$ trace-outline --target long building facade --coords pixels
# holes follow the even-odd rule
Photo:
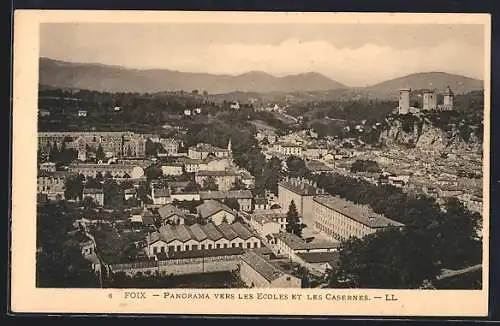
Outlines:
[[[353,237],[362,238],[379,230],[389,227],[403,227],[403,224],[376,213],[369,208],[365,206],[356,205],[338,197],[328,196],[318,196],[313,199],[313,219],[315,227],[326,234],[331,238],[335,240],[342,241]]]

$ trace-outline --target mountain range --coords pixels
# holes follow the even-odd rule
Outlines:
[[[377,97],[385,97],[397,95],[399,89],[405,87],[416,89],[432,88],[442,92],[449,85],[455,93],[463,93],[483,89],[483,81],[463,76],[440,72],[417,73],[390,80],[371,86],[363,88],[352,88],[318,73],[313,72],[277,77],[261,71],[253,71],[239,75],[216,75],[204,73],[191,73],[160,69],[141,70],[93,63],[73,63],[45,58],[39,58],[39,84],[48,87],[83,89],[112,92],[130,92],[151,93],[167,91],[192,90],[205,91],[211,94],[222,94],[234,92],[270,93],[277,92],[285,93],[342,90],[354,90],[358,93],[365,93]]]

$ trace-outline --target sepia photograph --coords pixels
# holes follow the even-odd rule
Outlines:
[[[14,106],[14,119],[23,117],[14,129],[13,198],[13,249],[26,253],[34,290],[102,291],[101,300],[158,299],[160,303],[177,299],[211,301],[215,305],[250,302],[260,306],[291,299],[330,307],[343,302],[364,310],[368,304],[401,300],[397,291],[450,294],[450,290],[460,290],[467,306],[467,291],[478,294],[478,313],[487,313],[489,150],[489,16],[431,14],[385,17],[375,14],[332,15],[260,13],[193,13],[156,15],[134,21],[131,14],[64,14],[38,12],[34,28],[20,32],[33,38],[24,46],[31,62],[15,71],[14,77],[28,81],[17,90],[26,105]],[[30,232],[32,241],[20,244],[20,235]],[[412,304],[410,300],[400,304],[402,309]],[[26,213],[16,215],[16,205]],[[293,297],[304,290],[303,298]]]

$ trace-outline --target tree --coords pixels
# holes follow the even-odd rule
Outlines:
[[[64,197],[67,199],[80,199],[82,198],[83,188],[83,183],[80,177],[81,176],[76,175],[68,177],[65,181],[64,192]]]
[[[352,163],[350,170],[352,172],[373,172],[377,173],[382,171],[381,170],[377,162],[372,160],[356,160],[356,161]]]
[[[310,171],[306,166],[304,160],[299,157],[295,156],[289,156],[286,161],[287,165],[287,169],[290,176],[293,177],[299,178],[304,177],[309,177],[312,175]]]
[[[123,205],[124,197],[124,192],[122,188],[113,180],[108,180],[110,179],[106,180],[103,186],[104,202],[105,206],[119,207]]]
[[[292,233],[300,237],[302,232],[302,228],[296,206],[293,200],[292,200],[289,206],[289,208],[286,217],[286,231],[290,233]]]
[[[153,180],[155,180],[160,178],[163,176],[163,172],[162,169],[156,166],[152,166],[145,169],[145,173],[147,181],[150,182]]]
[[[104,152],[103,148],[101,144],[99,144],[96,153],[96,160],[99,161],[105,161],[103,160],[107,157],[106,156]]]
[[[219,190],[219,187],[217,183],[215,178],[211,176],[210,176],[205,179],[204,179],[201,190],[206,191],[215,191]]]
[[[104,181],[104,178],[101,172],[97,172],[96,177],[95,175],[95,180],[100,183]]]
[[[59,152],[58,147],[56,142],[54,140],[54,142],[50,150],[49,155],[49,160],[52,162],[58,162],[59,160]]]
[[[411,229],[403,231],[395,229],[387,229],[366,236],[362,239],[352,237],[341,244],[338,268],[331,274],[330,287],[365,288],[417,289],[426,282],[434,280],[440,271],[431,254],[433,246],[430,238]]]
[[[227,206],[234,210],[238,211],[240,210],[240,206],[238,200],[234,198],[228,198],[224,199],[223,203]]]
[[[228,223],[228,220],[226,215],[224,215],[221,221],[223,223]]]
[[[193,181],[190,181],[186,186],[185,188],[184,186],[184,191],[188,193],[196,193],[200,191],[201,187],[199,184]]]
[[[91,209],[93,209],[97,207],[97,205],[92,197],[85,196],[87,197],[83,198],[82,203],[83,207],[88,210]]]

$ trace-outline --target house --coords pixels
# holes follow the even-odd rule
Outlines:
[[[87,117],[87,111],[85,110],[79,110],[77,114],[79,118],[80,117]]]
[[[195,181],[202,186],[206,179],[212,178],[218,186],[220,191],[225,191],[230,190],[238,178],[239,174],[236,172],[228,170],[229,171],[198,171],[195,175]]]
[[[233,102],[230,104],[230,108],[234,110],[238,110],[240,109],[240,105],[239,102]]]
[[[228,191],[200,191],[200,200],[217,200],[221,202],[227,199],[233,199],[237,200],[241,211],[249,212],[252,211],[252,200],[253,196],[250,190],[230,190]]]
[[[186,212],[185,212],[170,204],[168,204],[159,208],[158,211],[162,224],[162,225],[169,224],[184,224],[185,222]]]
[[[255,198],[254,203],[254,209],[257,210],[265,210],[269,209],[269,207],[268,200],[265,198]]]
[[[295,254],[300,261],[299,264],[305,267],[309,270],[313,270],[318,272],[322,275],[326,275],[329,271],[333,270],[338,266],[339,258],[339,251],[333,251],[331,252],[319,252],[299,253]]]
[[[205,143],[200,143],[194,146],[188,148],[188,157],[192,159],[204,159],[211,155],[218,158],[230,157],[231,151],[231,141],[230,139],[227,148],[221,148]]]
[[[89,188],[84,188],[83,191],[83,198],[89,197],[93,199],[93,200],[97,205],[102,206],[104,205],[104,194],[103,189]]]
[[[184,115],[187,116],[191,116],[192,115],[192,111],[189,109],[185,109],[184,111]]]
[[[44,162],[39,164],[39,169],[40,171],[51,172],[56,172],[56,164],[52,162]]]
[[[164,176],[178,176],[183,174],[183,165],[181,164],[175,163],[171,163],[169,164],[160,166]]]
[[[134,188],[129,188],[124,190],[124,196],[125,200],[128,200],[132,198],[136,198],[137,192],[138,191]]]
[[[216,225],[222,224],[223,222],[232,223],[234,222],[237,213],[227,206],[218,201],[214,200],[205,200],[204,203],[196,207],[197,212],[200,217],[204,220],[208,220]]]
[[[241,280],[251,287],[258,288],[301,288],[301,281],[300,279],[285,272],[272,264],[259,254],[252,251],[250,251],[241,256],[241,263],[239,264],[240,276]]]
[[[202,110],[201,108],[195,108],[194,111],[195,114],[201,114]]]
[[[152,190],[151,196],[154,205],[164,205],[170,202],[171,200],[170,194],[170,190],[167,188],[160,188],[156,189],[153,185]]]
[[[265,238],[269,235],[275,234],[281,232],[281,224],[276,221],[270,218],[263,214],[252,214],[248,224],[262,237]]]

